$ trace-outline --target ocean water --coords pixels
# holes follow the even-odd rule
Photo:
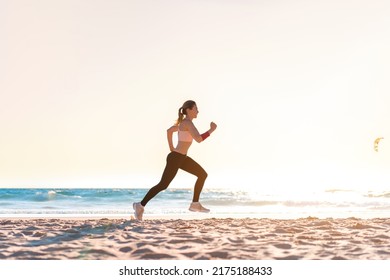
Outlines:
[[[300,193],[294,194],[280,194],[218,189],[210,189],[202,192],[201,203],[212,211],[208,214],[196,213],[200,217],[227,217],[280,218],[284,219],[313,217],[324,218],[346,218],[350,217],[363,218],[390,217],[390,192],[382,191],[378,192],[366,191],[338,190],[328,190],[313,192],[304,196]],[[21,189],[3,188],[0,191],[0,217],[116,217],[130,218],[133,214],[132,203],[140,201],[148,190],[144,189],[124,189],[58,188],[25,188]],[[187,211],[193,195],[192,189],[168,189],[156,196],[147,206],[145,212],[145,217],[180,218],[192,217],[194,213]]]

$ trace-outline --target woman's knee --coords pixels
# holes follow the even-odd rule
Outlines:
[[[203,173],[202,171],[199,177],[201,179],[206,180],[207,176],[208,178],[208,173],[207,172],[203,170]]]
[[[152,188],[159,192],[163,191],[167,189],[169,185],[170,184],[165,182],[161,182],[154,187]]]

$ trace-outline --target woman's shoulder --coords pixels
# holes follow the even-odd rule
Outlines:
[[[179,131],[178,130],[179,126],[178,125],[174,125],[170,127],[169,126],[168,131],[173,132]]]
[[[189,128],[189,127],[193,126],[193,124],[191,120],[185,119],[180,123],[179,128],[181,130],[188,130]]]

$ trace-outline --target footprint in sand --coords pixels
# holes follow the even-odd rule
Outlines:
[[[283,244],[274,244],[273,246],[280,249],[290,249],[293,247],[289,244],[285,243]]]
[[[144,259],[150,259],[154,260],[167,259],[176,259],[176,257],[171,255],[158,253],[154,253],[152,254],[146,254],[141,258]]]
[[[217,252],[212,252],[208,254],[213,258],[222,259],[227,259],[229,257],[229,253],[224,251],[215,251]]]
[[[121,248],[118,250],[124,253],[127,253],[134,250],[132,249],[134,248],[127,246],[125,247]]]

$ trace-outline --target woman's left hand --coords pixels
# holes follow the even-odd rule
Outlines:
[[[210,123],[210,129],[212,133],[215,129],[216,131],[217,125],[213,122]]]

